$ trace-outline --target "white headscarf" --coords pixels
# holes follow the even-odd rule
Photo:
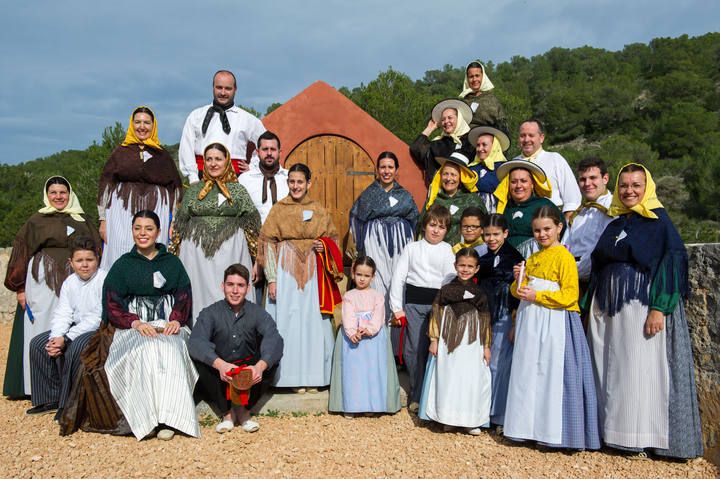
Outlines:
[[[81,206],[78,198],[70,185],[69,181],[63,177],[59,176],[53,176],[47,180],[43,191],[44,197],[44,207],[38,210],[39,213],[44,214],[61,213],[70,215],[74,219],[79,222],[86,222],[82,215],[85,212]],[[64,209],[59,210],[52,205],[48,197],[47,191],[48,187],[48,182],[55,178],[61,178],[67,182],[69,193],[69,200],[67,205]]]
[[[483,76],[480,88],[480,92],[490,91],[495,87],[487,75],[485,69],[484,64],[478,60],[475,60],[467,65],[465,69],[465,76],[463,85],[463,89],[459,96],[460,98],[464,98],[473,91],[469,86],[467,79],[467,71],[473,63],[479,64],[482,71]]]

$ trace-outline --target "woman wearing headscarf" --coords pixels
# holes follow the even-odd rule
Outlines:
[[[494,86],[487,74],[483,63],[477,60],[471,62],[467,65],[465,70],[466,74],[462,90],[459,96],[465,102],[469,105],[473,113],[472,120],[469,122],[471,127],[483,125],[497,125],[501,130],[508,131],[507,119],[505,113],[501,104],[493,92]]]
[[[476,187],[488,213],[495,213],[497,206],[497,200],[493,194],[499,183],[496,170],[501,163],[507,161],[504,152],[510,147],[510,140],[506,133],[496,128],[489,126],[475,126],[468,134],[468,143],[475,148],[475,156],[468,166],[470,170],[474,171],[478,177]]]
[[[76,195],[65,178],[56,175],[46,181],[44,187],[44,207],[29,218],[16,235],[5,279],[5,287],[17,294],[18,306],[15,317],[9,350],[3,389],[3,395],[18,398],[31,394],[29,352],[29,342],[35,336],[50,329],[51,314],[57,305],[62,284],[72,272],[69,263],[71,239],[79,235],[91,237],[98,247],[101,243],[98,231],[84,212]]]
[[[426,185],[429,185],[438,169],[436,158],[448,158],[454,151],[459,151],[469,158],[474,154],[474,147],[467,142],[467,134],[470,129],[468,125],[472,117],[472,112],[469,106],[462,101],[455,99],[447,99],[441,101],[434,106],[430,119],[426,127],[410,146],[410,152],[413,159],[424,173]],[[437,128],[441,128],[441,135],[430,141],[429,137]]]
[[[612,447],[644,453],[646,449],[658,455],[679,458],[691,458],[703,455],[703,448],[691,345],[683,304],[688,292],[688,256],[682,240],[656,195],[655,184],[649,171],[642,165],[631,163],[622,168],[618,177],[609,214],[618,217],[606,227],[592,254],[592,274],[590,286],[584,302],[589,313],[588,339],[594,361],[600,413],[600,429],[605,443]]]
[[[423,217],[433,204],[444,205],[451,213],[451,224],[443,241],[455,246],[461,239],[460,222],[464,210],[469,207],[478,207],[483,214],[487,213],[482,200],[476,193],[477,175],[468,168],[469,158],[460,152],[453,152],[446,158],[436,158],[441,167],[431,182],[426,203],[423,209]]]
[[[107,271],[119,257],[129,251],[133,244],[131,233],[131,223],[134,213],[141,210],[152,210],[160,217],[162,234],[160,241],[165,244],[169,244],[170,230],[169,226],[171,216],[182,194],[182,183],[174,161],[168,152],[162,147],[158,138],[157,123],[154,113],[147,106],[139,106],[132,112],[125,140],[112,152],[105,165],[99,181],[98,204],[98,211],[100,222],[100,233],[105,243],[101,267]]]
[[[197,318],[200,311],[224,297],[218,285],[222,284],[224,271],[228,265],[240,263],[252,271],[260,225],[260,216],[245,188],[237,182],[237,176],[233,170],[228,149],[220,143],[212,143],[204,149],[203,181],[191,185],[186,192],[174,220],[174,230],[181,240],[179,256],[193,284],[193,320]],[[249,288],[247,298],[255,302],[255,288]]]
[[[497,200],[496,213],[505,215],[509,228],[509,234],[507,241],[526,258],[538,251],[539,247],[533,236],[532,227],[532,217],[535,211],[545,205],[551,206],[555,204],[550,200],[551,192],[551,187],[543,170],[537,165],[526,160],[512,160],[504,163],[497,169],[497,175],[500,182],[494,193]]]

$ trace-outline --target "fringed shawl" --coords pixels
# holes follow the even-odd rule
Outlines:
[[[403,231],[407,238],[412,238],[419,215],[417,207],[410,193],[396,182],[390,191],[385,191],[377,180],[366,188],[356,200],[350,211],[350,228],[359,254],[365,254],[365,241],[369,224],[372,220],[379,220],[388,225],[401,222]],[[384,239],[388,247],[389,256],[393,257],[398,248],[395,244],[395,239],[389,228],[384,228]],[[391,198],[397,201],[393,206]]]
[[[284,244],[282,262],[278,264],[283,270],[289,272],[297,282],[298,288],[303,289],[310,277],[314,275],[316,266],[313,245],[314,240],[324,236],[338,243],[338,234],[329,212],[318,202],[310,199],[306,196],[298,203],[288,196],[275,204],[271,209],[261,229],[258,245],[258,263],[265,267],[268,260],[268,248],[272,249],[273,257],[279,261],[280,244]],[[308,211],[311,216],[306,222],[304,219],[304,211]]]
[[[635,213],[620,216],[608,225],[599,240],[592,254],[592,273],[590,287],[583,301],[583,307],[587,308],[594,292],[600,308],[608,314],[613,315],[632,299],[636,299],[643,304],[666,314],[671,314],[681,299],[687,298],[688,290],[688,259],[686,247],[663,207],[651,210],[658,219],[647,218]],[[633,268],[625,268],[626,273],[614,276],[610,283],[607,272],[627,264]]]
[[[189,187],[177,212],[175,220],[174,231],[183,239],[191,239],[201,247],[206,257],[211,260],[222,244],[235,234],[239,230],[243,229],[252,258],[256,257],[257,241],[260,229],[260,216],[247,190],[237,182],[225,184],[233,202],[224,201],[219,205],[219,199],[224,197],[215,183],[203,199],[198,199],[199,191],[205,187],[202,183],[195,183]]]
[[[29,218],[19,231],[14,239],[12,252],[8,265],[5,281],[6,288],[15,292],[24,290],[29,263],[33,258],[32,276],[35,281],[39,281],[39,267],[42,262],[46,285],[59,296],[60,290],[63,282],[72,272],[68,260],[70,256],[70,240],[77,235],[87,236],[93,239],[99,250],[101,243],[101,239],[95,227],[87,215],[83,215],[84,221],[77,221],[70,215],[62,213],[43,214],[37,213]]]
[[[138,205],[142,204],[144,209],[155,210],[158,200],[168,204],[171,210],[182,194],[182,182],[174,161],[166,150],[133,144],[128,146],[119,146],[112,152],[103,169],[98,186],[98,206],[105,208],[110,208],[112,200],[112,193],[120,185],[117,195],[121,200],[124,208],[134,212],[140,209]],[[156,186],[163,188],[162,198],[158,198]],[[143,161],[143,153],[150,155],[149,159]]]
[[[467,328],[469,345],[480,339],[486,347],[490,347],[490,325],[491,319],[488,298],[484,290],[472,281],[463,284],[457,277],[441,288],[432,306],[433,321],[439,323],[445,307],[445,320],[442,324],[440,335],[447,347],[450,354],[460,345]]]

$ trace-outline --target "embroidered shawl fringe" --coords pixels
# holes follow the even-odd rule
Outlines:
[[[649,274],[640,270],[628,263],[617,263],[606,266],[603,270],[597,285],[596,295],[597,307],[611,316],[615,315],[634,298],[644,305],[649,305],[650,297],[649,293],[650,287]]]
[[[464,312],[458,315],[452,306],[445,307],[445,316],[440,334],[450,354],[462,343],[467,328],[468,333],[468,344],[472,344],[478,340],[484,341],[489,337],[490,323],[490,317],[489,313],[480,313],[476,308],[469,308]],[[437,304],[433,304],[433,314],[443,314],[442,307]],[[489,343],[484,345],[489,348]]]
[[[112,205],[113,191],[121,201],[124,209],[135,212],[144,209],[155,210],[159,201],[172,207],[180,198],[181,190],[172,189],[159,185],[130,182],[124,182],[120,183],[110,183],[101,192],[100,197],[108,209]]]
[[[187,238],[191,239],[200,246],[207,258],[212,258],[223,244],[239,230],[243,230],[247,241],[251,256],[255,258],[257,254],[258,230],[247,220],[248,214],[241,217],[218,217],[219,220],[216,226],[205,218],[216,218],[199,216],[190,217],[185,221],[181,222],[179,218],[175,226],[177,232],[181,238]]]
[[[39,267],[42,262],[44,272],[46,285],[59,297],[62,285],[66,278],[73,272],[68,262],[60,263],[50,255],[40,251],[33,259],[32,276],[35,281],[39,283]]]

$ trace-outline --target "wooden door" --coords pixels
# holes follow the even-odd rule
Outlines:
[[[349,227],[349,212],[355,200],[374,179],[375,170],[373,161],[361,147],[351,140],[338,136],[324,135],[308,139],[296,147],[285,160],[284,167],[289,169],[294,163],[304,163],[310,168],[312,176],[312,185],[308,194],[310,198],[317,200],[327,208],[331,214],[341,240],[341,249],[345,249]]]

